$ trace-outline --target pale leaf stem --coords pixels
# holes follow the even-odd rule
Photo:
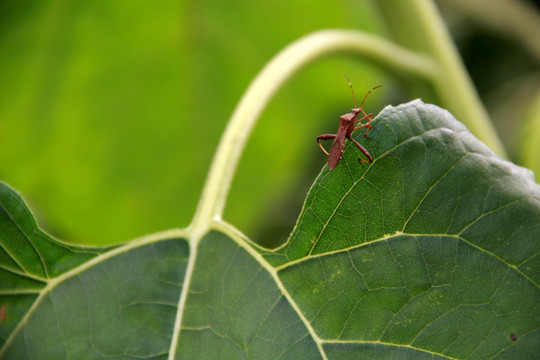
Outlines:
[[[275,56],[262,70],[250,85],[237,106],[220,141],[208,175],[198,207],[191,226],[195,232],[205,232],[210,222],[221,218],[232,179],[242,152],[249,136],[259,116],[274,94],[294,73],[307,64],[322,57],[338,53],[354,54],[383,66],[433,80],[437,76],[438,67],[431,59],[400,47],[380,37],[358,31],[342,30],[325,30],[310,34],[292,43]],[[194,236],[194,241],[199,238]]]

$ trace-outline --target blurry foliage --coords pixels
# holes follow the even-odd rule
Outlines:
[[[540,163],[535,166],[525,160],[533,149],[523,149],[524,122],[540,90],[540,44],[537,39],[540,29],[540,1],[517,1],[509,5],[521,5],[516,8],[508,9],[509,0],[481,0],[474,2],[463,0],[438,0],[467,69],[489,113],[512,160],[516,163],[531,167],[539,174]],[[516,19],[512,17],[514,12],[530,11],[529,18],[525,20],[515,14]],[[535,31],[526,26],[528,21],[533,21],[536,17]]]
[[[315,4],[307,1],[288,2],[218,1],[116,1],[70,2],[49,0],[40,2],[20,1],[0,1],[0,178],[19,190],[38,212],[38,217],[48,230],[66,240],[95,244],[115,243],[160,230],[186,226],[193,215],[212,156],[229,116],[251,80],[272,56],[292,41],[308,33],[325,28],[350,28],[383,35],[387,34],[384,24],[371,1],[343,1]],[[256,240],[266,243],[284,241],[293,225],[309,187],[325,160],[315,141],[316,135],[336,131],[339,117],[353,105],[343,73],[348,72],[358,97],[377,83],[386,85],[367,99],[366,110],[376,113],[387,103],[395,104],[421,96],[402,83],[392,83],[388,74],[369,63],[346,57],[333,57],[319,61],[303,70],[282,89],[264,113],[249,142],[234,181],[225,214],[227,220]],[[478,88],[486,101],[495,87],[528,72],[538,72],[538,60],[527,60],[524,49],[510,46],[509,41],[491,40],[487,51],[479,52],[475,41],[488,45],[481,37],[485,30],[468,24],[467,20],[452,29]],[[518,93],[519,84],[515,84],[503,94]],[[518,141],[511,136],[509,146]]]

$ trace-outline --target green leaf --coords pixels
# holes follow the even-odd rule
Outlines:
[[[88,248],[65,245],[40,231],[27,207],[10,187],[1,184],[0,209],[1,278],[0,301],[6,319],[0,323],[1,359],[84,359],[104,358],[127,359],[243,359],[469,358],[534,359],[540,352],[540,240],[540,189],[529,172],[499,158],[445,110],[416,101],[396,107],[386,107],[376,119],[368,140],[358,131],[356,137],[376,159],[370,164],[358,164],[359,151],[348,143],[340,164],[331,172],[325,166],[309,192],[296,226],[286,244],[275,250],[260,248],[223,220],[210,220],[204,228],[191,227],[148,236],[114,248]]]
[[[11,335],[11,345],[2,349],[3,358],[23,359],[38,358],[54,359],[69,358],[79,359],[118,353],[130,353],[132,349],[140,349],[137,353],[146,355],[163,344],[168,347],[171,330],[163,332],[163,328],[170,327],[175,322],[167,317],[174,316],[178,294],[181,289],[188,249],[185,241],[177,239],[142,245],[135,242],[122,248],[93,248],[69,245],[55,240],[38,229],[32,215],[20,198],[9,186],[3,184],[0,188],[0,237],[1,243],[0,264],[0,305],[4,307],[5,320],[0,325],[0,338],[3,346]]]

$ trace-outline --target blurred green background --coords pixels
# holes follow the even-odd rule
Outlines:
[[[187,226],[192,217],[215,150],[226,123],[247,86],[266,63],[287,44],[311,32],[327,28],[357,29],[390,38],[376,5],[370,0],[321,2],[305,1],[195,1],[167,0],[156,2],[130,0],[52,1],[0,1],[0,178],[18,190],[26,198],[44,228],[61,239],[89,244],[105,244],[119,242],[166,229]],[[326,160],[315,142],[316,135],[337,131],[338,117],[352,107],[352,97],[343,74],[348,73],[359,98],[374,85],[385,84],[370,96],[364,108],[376,114],[386,104],[395,105],[422,96],[425,101],[438,103],[434,96],[414,93],[404,79],[382,71],[377,65],[347,56],[333,56],[308,66],[286,84],[263,114],[247,146],[234,181],[224,217],[256,241],[270,246],[285,241],[295,222],[308,189]],[[514,161],[521,163],[520,145],[528,108],[540,84],[539,59],[524,45],[447,0],[438,3],[475,83]]]

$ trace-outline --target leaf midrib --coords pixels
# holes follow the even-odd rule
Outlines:
[[[273,279],[277,287],[303,323],[313,340],[316,344],[323,359],[328,359],[322,345],[332,343],[369,343],[405,347],[420,351],[445,357],[449,359],[454,358],[405,344],[396,344],[379,341],[343,341],[331,339],[323,339],[319,337],[312,326],[281,281],[278,274],[282,270],[311,259],[349,251],[376,243],[387,241],[401,236],[414,237],[420,237],[437,236],[457,239],[496,259],[519,274],[529,282],[538,288],[535,283],[515,266],[508,263],[496,255],[470,242],[461,236],[452,234],[424,233],[405,233],[400,231],[357,245],[337,250],[306,256],[300,259],[294,260],[276,267],[271,266],[256,249],[256,244],[252,244],[242,233],[231,225],[221,220],[214,220],[209,226],[205,234],[213,230],[220,231],[226,235],[251,256]],[[7,349],[13,340],[40,304],[43,298],[60,284],[68,279],[77,275],[113,257],[127,252],[135,248],[173,238],[180,238],[187,239],[192,244],[190,240],[194,233],[192,229],[176,229],[149,235],[138,239],[99,255],[71,270],[54,278],[48,280],[47,284],[39,293],[38,297],[6,341],[2,350]],[[193,271],[186,270],[186,274],[179,299],[177,312],[169,355],[170,360],[176,354],[178,339],[181,334],[181,322],[189,290],[189,285],[193,276]],[[190,248],[190,256],[194,264],[197,254],[196,249]]]

